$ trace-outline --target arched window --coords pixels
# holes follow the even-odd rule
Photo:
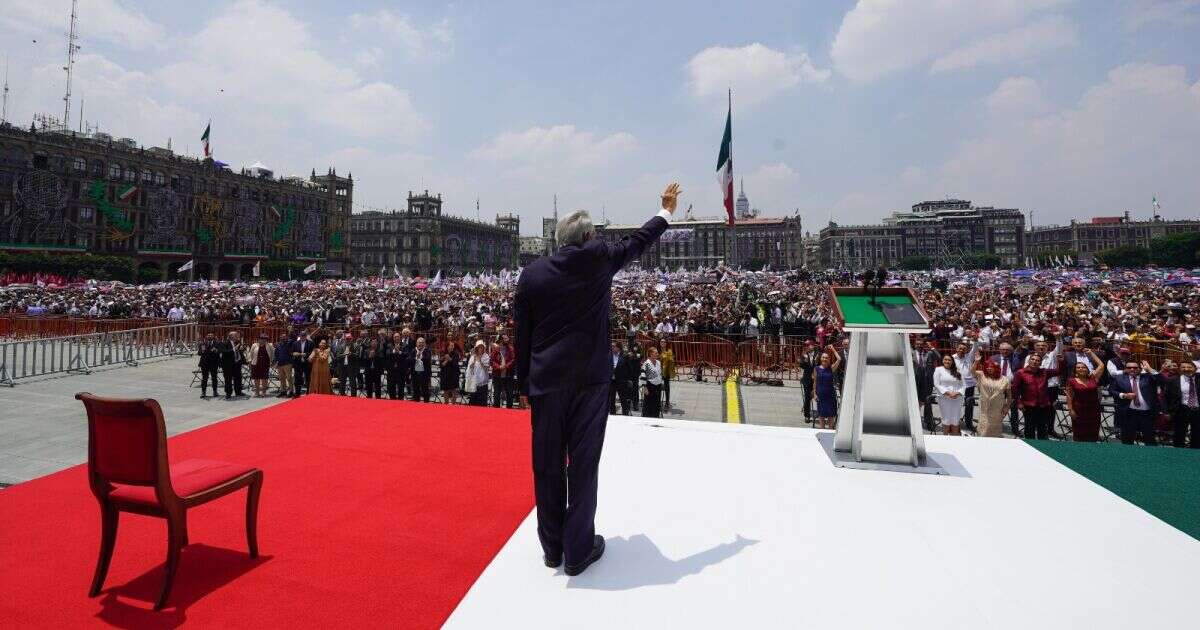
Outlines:
[[[124,171],[124,179],[129,182],[133,182],[137,180],[137,175],[136,171],[132,168],[126,167]]]
[[[148,169],[143,169],[141,172],[141,179],[142,183],[149,183],[153,181],[153,176],[152,172]]]
[[[122,167],[118,164],[109,164],[108,174],[108,178],[114,180],[120,179],[122,172]]]
[[[73,167],[75,171],[81,173],[85,171],[87,167],[87,164],[85,159],[81,157],[78,157],[73,160]]]
[[[160,186],[165,185],[166,180],[165,178],[165,174],[161,172],[154,172],[154,183]]]
[[[95,160],[92,162],[91,175],[96,178],[103,177],[105,171],[104,166],[104,162],[100,160]]]

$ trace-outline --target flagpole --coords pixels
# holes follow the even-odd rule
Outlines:
[[[732,245],[733,250],[731,255],[733,269],[738,269],[739,259],[736,226],[737,221],[736,210],[736,206],[730,222],[729,230],[731,235]],[[730,123],[731,125],[732,109],[731,87],[728,91],[728,104]],[[730,140],[730,181],[733,182],[732,161],[732,137]]]

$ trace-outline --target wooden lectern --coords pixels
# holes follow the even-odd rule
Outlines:
[[[946,474],[942,468],[926,456],[909,335],[928,333],[930,329],[929,317],[911,289],[902,287],[880,287],[873,302],[870,290],[856,287],[830,287],[830,294],[835,316],[845,331],[851,334],[848,355],[844,360],[846,367],[843,395],[831,457],[837,467],[878,469],[937,474]]]

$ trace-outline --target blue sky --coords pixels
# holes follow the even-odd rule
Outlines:
[[[676,178],[699,215],[717,215],[721,200],[714,173],[728,86],[734,89],[734,159],[752,203],[767,214],[799,213],[814,232],[832,218],[842,223],[872,222],[922,199],[950,196],[1033,211],[1038,224],[1129,211],[1147,217],[1155,194],[1168,218],[1200,215],[1200,0],[937,0],[697,3],[641,2],[357,2],[80,0],[82,46],[74,91],[87,119],[110,133],[197,154],[203,125],[211,118],[216,156],[236,167],[259,160],[285,174],[332,167],[355,174],[357,209],[400,207],[408,190],[441,191],[450,211],[473,218],[478,197],[483,218],[514,210],[523,216],[522,232],[535,233],[557,193],[561,208],[585,208],[616,221],[633,222],[651,213],[662,186]],[[11,59],[10,119],[24,125],[35,110],[60,113],[68,0],[0,0],[0,47]]]

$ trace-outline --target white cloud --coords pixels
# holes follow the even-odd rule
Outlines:
[[[1087,90],[1074,106],[1040,115],[1018,117],[967,142],[938,173],[942,189],[968,191],[974,196],[1037,211],[1040,221],[1112,214],[1128,209],[1145,209],[1152,194],[1173,201],[1174,216],[1193,216],[1200,205],[1200,180],[1193,172],[1200,143],[1200,84],[1189,83],[1184,67],[1129,63],[1111,70],[1104,81]]]
[[[137,49],[161,43],[164,33],[163,28],[136,9],[119,0],[80,0],[78,10],[82,33],[89,39],[95,39]],[[64,37],[69,28],[71,4],[69,0],[40,0],[32,1],[12,0],[5,3],[0,12],[0,26],[34,34],[52,34]]]
[[[1000,114],[1015,113],[1035,113],[1043,110],[1049,105],[1040,85],[1035,79],[1024,76],[1006,78],[1001,81],[995,90],[984,99],[984,103],[991,112]]]
[[[352,14],[349,19],[349,26],[358,38],[382,39],[393,43],[410,59],[447,56],[454,52],[454,35],[448,18],[426,27],[419,27],[408,16],[396,13],[388,9],[380,9],[369,14],[357,13]]]
[[[211,20],[197,33],[181,43],[186,59],[158,70],[155,77],[181,100],[221,115],[236,101],[241,122],[261,130],[307,132],[313,128],[326,129],[360,138],[386,135],[391,141],[412,142],[428,128],[412,103],[408,92],[385,82],[369,82],[313,47],[313,38],[308,26],[280,7],[255,0],[239,0]]]
[[[1079,42],[1077,30],[1072,22],[1061,16],[1049,16],[1008,31],[988,36],[954,50],[935,60],[930,69],[932,73],[969,68],[981,65],[1016,61],[1033,57],[1050,51],[1077,46]]]
[[[637,140],[628,132],[616,132],[603,137],[592,132],[578,130],[574,125],[562,124],[549,127],[534,126],[523,131],[503,132],[472,152],[472,157],[512,164],[552,164],[582,167],[607,163],[616,158],[634,151],[637,147]]]
[[[984,2],[973,0],[861,0],[844,16],[831,48],[831,56],[836,70],[851,80],[865,82],[923,65],[947,52],[968,44],[973,40],[1017,27],[1037,14],[1069,4],[1072,0],[995,0]]]
[[[698,99],[711,99],[726,92],[731,86],[737,94],[738,102],[744,105],[753,105],[802,83],[822,83],[830,77],[830,71],[816,68],[805,52],[787,53],[775,50],[758,43],[753,43],[742,47],[709,47],[697,53],[687,64],[692,94]]]

